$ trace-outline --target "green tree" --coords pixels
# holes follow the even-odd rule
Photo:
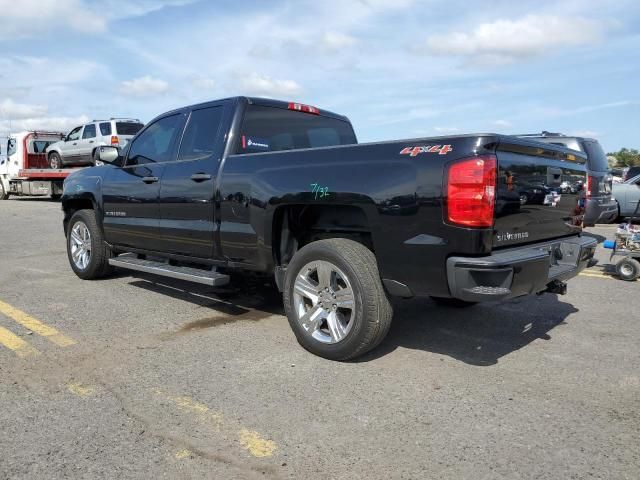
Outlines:
[[[608,153],[608,156],[612,156],[616,158],[616,167],[635,166],[640,166],[640,150],[634,149],[622,148],[620,151]]]

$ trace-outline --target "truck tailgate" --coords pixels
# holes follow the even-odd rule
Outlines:
[[[493,247],[498,248],[552,239],[579,233],[584,213],[586,176],[586,157],[572,150],[513,137],[502,136],[496,147],[496,153],[498,164]]]

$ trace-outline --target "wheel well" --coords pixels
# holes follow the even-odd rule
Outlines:
[[[89,209],[93,210],[94,206],[91,200],[87,199],[73,199],[64,202],[63,206],[64,214],[64,219],[63,221],[65,233],[66,233],[68,223],[71,218],[75,212],[85,209]]]
[[[273,225],[273,247],[276,265],[287,265],[295,253],[305,245],[317,240],[331,238],[347,238],[358,242],[366,246],[369,250],[374,251],[369,223],[365,213],[361,208],[353,206],[339,206],[292,205],[279,208],[275,213]]]

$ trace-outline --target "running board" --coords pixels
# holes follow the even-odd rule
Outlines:
[[[125,254],[120,256],[109,259],[109,264],[112,266],[179,279],[212,286],[221,286],[229,284],[229,276],[212,270],[204,270],[196,268],[175,266],[169,264],[165,262],[142,259],[132,254]]]

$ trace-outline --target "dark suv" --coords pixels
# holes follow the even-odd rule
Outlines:
[[[596,139],[571,136],[544,131],[538,134],[517,135],[521,137],[545,143],[562,146],[585,153],[587,157],[587,168],[588,174],[585,192],[586,200],[584,222],[584,226],[592,226],[598,223],[611,223],[618,217],[618,204],[612,196],[612,177],[609,172],[608,162],[604,151]]]

